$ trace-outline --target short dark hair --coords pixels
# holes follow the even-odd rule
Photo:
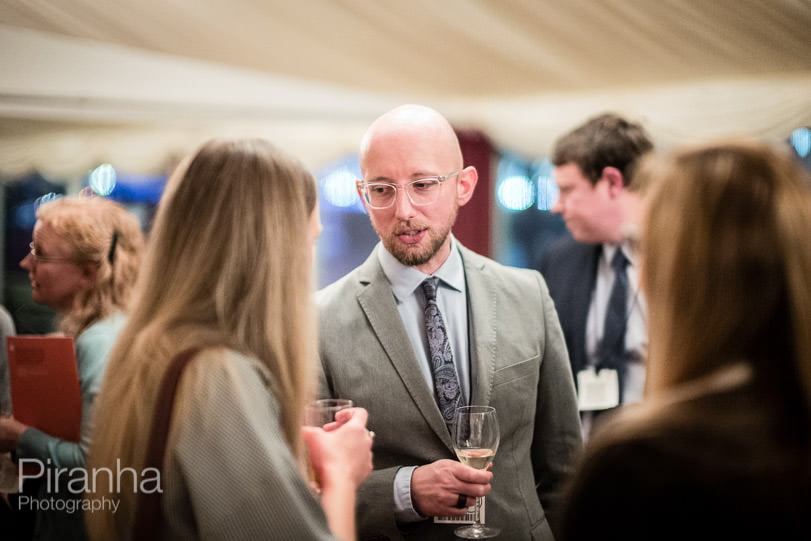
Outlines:
[[[551,158],[552,165],[557,166],[573,163],[579,166],[585,176],[594,184],[598,181],[605,167],[614,167],[622,172],[624,185],[628,185],[632,176],[634,167],[639,157],[653,149],[653,144],[643,127],[639,124],[631,122],[613,113],[604,113],[588,120],[583,124],[562,136],[555,143]]]

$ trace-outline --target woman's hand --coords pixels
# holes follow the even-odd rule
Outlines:
[[[12,417],[0,417],[0,452],[11,452],[16,450],[18,445],[19,439],[23,431],[29,428]]]
[[[372,452],[373,434],[366,429],[367,411],[362,408],[350,408],[336,412],[336,421],[322,428],[308,426],[302,427],[303,437],[308,447],[311,464],[315,471],[322,490],[328,490],[333,484],[349,483],[355,488],[372,472]]]
[[[321,502],[331,530],[342,541],[356,540],[355,513],[356,492],[359,485],[372,472],[372,446],[374,434],[366,429],[367,411],[361,408],[349,408],[336,412],[336,421],[323,427],[303,426],[302,431],[303,437],[308,447],[311,466],[314,470],[321,488]]]

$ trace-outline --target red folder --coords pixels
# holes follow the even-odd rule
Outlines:
[[[74,341],[72,337],[40,336],[8,336],[7,340],[8,362],[13,415],[21,423],[34,427],[51,436],[74,442],[80,442],[82,403]]]

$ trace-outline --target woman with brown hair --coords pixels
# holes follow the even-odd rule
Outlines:
[[[644,161],[635,182],[644,185],[645,218],[642,231],[642,285],[648,297],[650,343],[646,397],[643,403],[620,414],[590,445],[564,500],[566,508],[561,526],[562,539],[808,539],[807,515],[811,502],[811,187],[808,173],[785,151],[752,142],[724,142],[683,149]]]

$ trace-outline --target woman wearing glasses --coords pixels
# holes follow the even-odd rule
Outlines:
[[[82,413],[81,441],[77,443],[58,439],[10,418],[0,419],[0,452],[14,451],[18,459],[29,458],[60,468],[84,467],[90,432],[90,418],[94,398],[100,387],[108,354],[125,320],[124,314],[138,270],[144,239],[138,219],[117,203],[97,197],[71,196],[48,202],[38,207],[30,253],[19,264],[29,272],[33,301],[53,308],[60,316],[58,330],[64,335],[74,337],[83,408]],[[66,510],[37,511],[35,519],[35,538],[84,539],[81,511],[67,512],[76,505],[48,505]],[[48,493],[46,483],[42,483],[36,500],[51,502],[50,498],[81,499],[81,492],[77,496],[66,490],[58,494]],[[68,488],[65,481],[60,488]]]

